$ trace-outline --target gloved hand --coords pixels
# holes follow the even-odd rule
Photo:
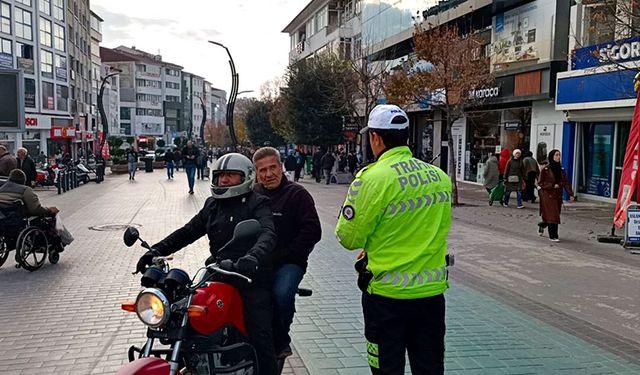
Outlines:
[[[153,258],[159,255],[157,251],[153,250],[149,250],[140,258],[137,264],[136,268],[136,272],[140,273],[144,273],[148,267],[152,264],[153,260]]]
[[[251,255],[246,255],[239,258],[234,265],[236,270],[240,273],[246,276],[251,276],[257,272],[259,264],[257,258]]]
[[[223,259],[225,260],[220,261],[219,266],[218,264],[219,268],[220,268],[227,271],[235,271],[235,266],[232,260],[228,259]]]

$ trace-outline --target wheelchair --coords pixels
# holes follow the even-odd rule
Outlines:
[[[15,251],[16,268],[22,268],[31,272],[37,270],[43,266],[47,258],[51,264],[59,263],[60,253],[65,249],[60,238],[55,231],[54,218],[46,217],[24,217],[22,207],[22,201],[11,206],[0,207],[0,268],[6,261],[11,251]]]

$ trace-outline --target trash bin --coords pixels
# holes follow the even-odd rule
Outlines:
[[[96,164],[96,183],[100,183],[100,182],[104,181],[105,167],[105,165],[103,161],[98,161]]]
[[[153,159],[149,158],[145,158],[144,160],[145,166],[145,172],[153,172]]]

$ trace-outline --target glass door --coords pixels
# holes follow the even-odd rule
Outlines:
[[[580,148],[581,152],[578,185],[578,192],[605,197],[612,197],[612,188],[614,140],[615,123],[583,123],[580,139]]]

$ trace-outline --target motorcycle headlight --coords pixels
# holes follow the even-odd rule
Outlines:
[[[135,306],[137,315],[142,322],[152,328],[157,328],[163,325],[168,321],[170,312],[170,305],[168,300],[162,291],[156,288],[146,288],[137,297]]]

